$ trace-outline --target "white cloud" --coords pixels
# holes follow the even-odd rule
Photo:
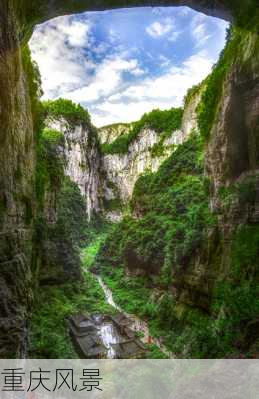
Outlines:
[[[132,74],[132,75],[137,77],[139,76],[143,76],[145,74],[145,70],[144,70],[139,67],[137,67],[133,69],[129,72]]]
[[[57,18],[39,27],[34,34],[30,43],[33,57],[39,64],[46,98],[52,98],[64,97],[80,103],[88,108],[92,116],[93,122],[98,126],[116,122],[138,120],[144,112],[157,108],[165,109],[174,106],[180,106],[188,88],[204,79],[210,71],[215,61],[215,49],[203,52],[201,48],[208,39],[210,32],[206,23],[206,17],[198,13],[191,21],[189,33],[195,41],[196,54],[189,57],[178,65],[174,66],[172,60],[159,52],[151,54],[143,48],[135,47],[125,48],[118,38],[119,33],[110,28],[107,40],[96,42],[93,35],[92,24],[87,18],[83,21],[70,16]],[[146,28],[147,33],[155,38],[163,37],[172,42],[176,41],[184,31],[177,31],[173,18],[163,18],[159,15],[154,23]],[[158,61],[160,69],[159,75],[154,76],[148,72]],[[223,38],[224,30],[224,22],[218,21],[218,30]],[[143,62],[143,54],[150,59],[151,67]]]
[[[70,45],[76,47],[80,47],[84,46],[87,42],[88,38],[88,34],[90,31],[90,23],[88,24],[73,20],[70,18],[63,18],[61,23],[58,24],[58,28],[60,32],[64,34],[64,37],[66,37]]]
[[[207,25],[207,17],[203,14],[198,13],[194,16],[191,22],[190,28],[191,30],[191,34],[195,42],[196,47],[199,48],[203,47],[209,39],[210,39],[211,35],[209,32],[209,28]]]
[[[211,36],[211,35],[207,33],[207,28],[205,23],[201,23],[194,28],[192,32],[193,38],[195,39],[197,48],[198,47],[200,47],[204,46]]]
[[[157,38],[163,36],[171,31],[173,31],[172,30],[174,26],[174,21],[171,19],[170,18],[166,18],[164,22],[162,23],[158,21],[153,22],[151,25],[146,28],[146,32],[151,36],[154,38]]]
[[[30,43],[33,58],[38,63],[41,73],[43,84],[43,88],[47,98],[53,98],[81,84],[82,80],[87,80],[87,72],[95,66],[90,59],[87,60],[84,50],[91,42],[91,25],[88,21],[83,23],[75,20],[71,17],[60,17],[38,27],[34,33]]]
[[[172,32],[168,38],[168,40],[172,42],[176,42],[179,37],[183,32],[181,31],[175,31],[173,32]]]
[[[161,68],[165,68],[169,66],[171,62],[168,58],[163,55],[161,55],[160,54],[159,59],[161,62],[160,66]]]
[[[155,108],[166,109],[172,107],[181,106],[184,96],[189,88],[203,80],[210,72],[213,64],[213,60],[207,58],[204,53],[198,53],[185,60],[181,66],[177,67],[172,67],[165,73],[154,79],[146,78],[137,84],[121,88],[117,88],[117,92],[113,95],[103,100],[93,108],[91,112],[94,123],[99,126],[111,123],[123,121],[127,122],[139,119],[144,112],[147,112]]]
[[[134,75],[142,74],[143,71],[139,68],[137,59],[128,60],[117,57],[114,58],[106,59],[100,64],[96,68],[95,74],[89,84],[73,91],[66,93],[66,97],[76,102],[85,102],[96,101],[101,98],[109,96],[115,93],[119,89],[120,89],[124,82],[123,77],[123,72],[129,72]]]

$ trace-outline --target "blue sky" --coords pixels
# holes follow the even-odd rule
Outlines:
[[[218,58],[220,52],[224,46],[227,22],[203,15],[185,7],[151,8],[143,8],[124,9],[101,12],[94,12],[56,18],[37,27],[30,42],[32,55],[39,65],[43,81],[44,99],[52,99],[64,97],[80,103],[89,110],[94,124],[100,126],[117,122],[127,122],[139,119],[142,114],[156,108],[167,109],[173,106],[180,106],[187,89],[205,78]]]

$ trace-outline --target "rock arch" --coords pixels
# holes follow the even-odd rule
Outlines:
[[[139,6],[188,6],[209,15],[237,22],[238,15],[246,20],[247,15],[255,15],[259,0],[97,0],[93,2],[89,0],[0,0],[0,7],[0,295],[1,299],[0,310],[0,357],[14,357],[23,354],[27,333],[27,320],[31,302],[33,281],[32,275],[36,268],[38,261],[33,243],[34,221],[36,206],[34,181],[35,175],[35,143],[28,86],[22,62],[20,49],[21,43],[26,42],[33,30],[33,26],[56,16],[86,11]],[[220,181],[226,170],[234,169],[239,160],[239,155],[244,146],[242,140],[238,140],[241,136],[246,137],[248,158],[258,160],[259,146],[258,134],[259,98],[259,62],[258,55],[252,53],[253,48],[259,48],[258,29],[250,36],[242,55],[246,69],[241,69],[239,63],[234,60],[224,93],[228,101],[222,100],[219,120],[215,124],[213,138],[209,146],[209,174],[215,182]],[[245,168],[252,168],[245,154],[239,173]],[[237,126],[235,111],[240,114],[242,126]],[[25,213],[29,209],[30,219]],[[237,141],[236,147],[230,144]],[[254,25],[250,24],[249,28],[254,29]]]

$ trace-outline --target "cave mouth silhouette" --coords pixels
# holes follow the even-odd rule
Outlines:
[[[224,1],[216,2],[213,0],[207,0],[206,2],[203,0],[153,0],[152,2],[149,0],[133,0],[125,2],[124,0],[115,0],[108,2],[105,0],[100,0],[97,5],[93,2],[87,4],[85,0],[66,0],[65,5],[63,0],[53,0],[50,4],[44,0],[37,0],[37,9],[33,9],[36,6],[30,5],[27,19],[29,24],[41,23],[53,18],[64,15],[80,13],[91,11],[104,11],[116,9],[144,7],[178,7],[185,6],[197,11],[213,17],[221,18],[229,22],[233,22],[234,21],[237,8],[242,8],[245,12],[249,5],[245,4],[236,6],[235,2]]]

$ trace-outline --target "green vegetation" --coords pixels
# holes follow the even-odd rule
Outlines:
[[[68,333],[68,326],[67,319],[70,315],[78,312],[93,313],[101,312],[106,313],[112,313],[113,309],[106,304],[104,295],[99,286],[98,282],[91,274],[87,273],[82,282],[67,283],[62,285],[54,286],[46,286],[39,290],[32,319],[30,354],[30,358],[64,358],[77,358],[75,351]]]
[[[179,304],[175,297],[166,289],[160,290],[155,294],[154,288],[159,286],[153,276],[139,277],[129,277],[125,276],[123,265],[117,266],[110,264],[106,267],[102,267],[102,274],[105,281],[112,290],[114,298],[119,305],[128,311],[148,320],[152,336],[163,337],[166,346],[179,357],[205,358],[215,358],[243,356],[253,357],[254,353],[258,353],[259,343],[257,338],[259,303],[259,292],[257,259],[259,255],[259,231],[258,226],[242,226],[235,234],[231,250],[229,270],[225,270],[226,276],[220,275],[212,296],[212,314],[208,314],[186,305]]]
[[[164,139],[172,134],[172,132],[180,128],[182,119],[183,110],[180,108],[171,108],[173,109],[162,111],[157,109],[143,115],[139,121],[133,123],[132,127],[128,133],[120,136],[114,141],[110,144],[103,144],[102,149],[103,153],[110,154],[124,154],[128,152],[129,145],[136,139],[142,129],[146,127],[154,130],[160,134],[163,134]]]
[[[106,267],[103,271],[102,275],[105,281],[114,294],[114,299],[116,303],[120,306],[127,312],[133,314],[138,314],[140,317],[147,318],[154,316],[152,309],[152,304],[148,302],[148,297],[149,299],[151,293],[150,289],[145,288],[147,282],[147,278],[137,277],[133,279],[125,277],[124,274],[124,268],[121,266],[115,268],[111,267]]]
[[[159,140],[159,142],[154,144],[149,150],[150,150],[151,156],[152,158],[161,157],[165,155],[166,148],[165,148],[163,140]]]
[[[57,202],[58,206],[57,215],[56,229],[58,229],[61,238],[64,234],[64,238],[71,240],[72,244],[79,246],[84,243],[85,239],[85,233],[87,226],[85,210],[85,202],[82,196],[79,188],[77,184],[71,181],[69,177],[65,177],[62,183],[62,186],[58,195],[57,196]]]
[[[38,271],[38,280],[43,284],[61,284],[67,281],[74,281],[80,279],[80,267],[79,248],[85,241],[85,232],[87,227],[87,223],[85,215],[85,203],[83,198],[77,185],[71,181],[68,177],[64,177],[56,192],[54,188],[47,192],[47,200],[43,211],[39,212],[35,227],[36,228],[35,237],[35,241],[38,251],[38,255],[41,261],[40,271]],[[54,205],[57,208],[53,209]]]
[[[152,158],[165,156],[168,151],[172,152],[177,146],[173,144],[169,145],[165,145],[165,140],[170,137],[171,134],[166,133],[168,132],[162,132],[164,133],[160,134],[159,141],[152,146],[149,150]]]
[[[201,340],[207,335],[208,322],[209,318],[200,311],[185,310],[186,324],[179,320],[179,310],[176,305],[174,297],[167,292],[168,288],[177,277],[191,263],[194,256],[202,247],[207,235],[207,230],[215,225],[215,221],[209,210],[209,198],[208,183],[203,174],[203,149],[202,140],[197,134],[193,133],[189,140],[177,148],[175,152],[160,167],[157,173],[149,173],[140,177],[135,186],[131,206],[131,212],[139,217],[127,217],[112,228],[100,250],[97,259],[97,265],[105,280],[114,293],[114,298],[121,307],[148,320],[152,334],[156,336],[163,336],[167,347],[180,356],[184,353],[189,356],[204,356],[206,349],[200,346]],[[124,271],[125,265],[129,269],[140,268],[145,276],[132,278],[125,276]],[[154,287],[160,287],[160,292],[157,299],[154,295]],[[186,348],[186,342],[190,342],[191,347]]]
[[[256,202],[257,188],[257,181],[256,176],[252,175],[250,176],[246,176],[242,181],[238,181],[226,187],[224,186],[220,188],[219,193],[220,198],[222,206],[228,211],[234,203],[239,203],[240,207],[241,208],[248,205],[252,206]]]
[[[142,317],[146,318],[152,315],[155,316],[154,311],[152,314],[152,307],[155,311],[155,304],[150,303],[146,303],[148,296],[150,296],[152,291],[144,288],[146,279],[125,279],[123,269],[117,268],[116,269],[107,267],[103,276],[106,283],[113,291],[115,301],[121,306],[123,310],[133,314],[141,314]],[[112,226],[113,225],[105,224],[96,228],[90,228],[89,232],[90,232],[88,244],[82,251],[82,261],[83,267],[86,273],[85,276],[87,279],[91,277],[87,270],[96,270],[97,257],[100,250],[111,230]],[[147,352],[146,354],[147,358],[166,358],[167,356],[155,345],[146,344]],[[107,313],[106,309],[101,308],[101,312],[103,311]],[[117,312],[114,308],[112,311],[116,313]],[[143,336],[140,332],[139,337]],[[144,293],[147,296],[143,296]]]
[[[122,222],[115,226],[103,249],[105,256],[114,264],[119,264],[123,261],[127,264],[133,262],[139,263],[150,272],[158,273],[169,262],[173,270],[173,264],[180,264],[186,262],[200,245],[208,227],[214,222],[209,210],[209,196],[207,182],[203,176],[203,156],[201,139],[195,134],[186,142],[177,148],[173,155],[163,163],[157,173],[149,173],[140,177],[135,186],[131,204],[132,212],[138,214],[141,218],[126,217]]]
[[[228,38],[226,46],[222,52],[219,59],[212,72],[204,82],[205,88],[203,92],[202,91],[201,101],[197,108],[198,124],[201,135],[204,139],[208,139],[214,121],[217,114],[219,101],[220,101],[223,89],[224,80],[230,68],[234,61],[239,48],[242,36],[242,32],[236,28],[231,28],[228,33]]]
[[[258,27],[259,9],[257,0],[245,0],[241,2],[237,2],[234,0],[227,0],[227,4],[233,12],[233,16],[235,21],[235,25],[245,29],[247,30],[251,30],[257,25]]]
[[[164,338],[165,345],[178,357],[206,358],[235,357],[240,356],[255,357],[259,349],[258,331],[259,297],[259,273],[258,268],[259,246],[259,229],[257,224],[243,224],[233,233],[230,253],[223,255],[227,265],[219,272],[220,257],[216,254],[222,252],[221,243],[211,243],[206,230],[212,228],[216,223],[208,208],[209,195],[207,190],[209,185],[202,173],[202,147],[198,136],[194,136],[175,151],[171,158],[162,165],[156,174],[151,173],[144,175],[137,181],[131,205],[132,212],[138,215],[138,219],[127,217],[118,225],[112,228],[97,257],[99,270],[108,286],[112,289],[115,301],[126,310],[148,320],[152,335]],[[210,268],[217,272],[217,279],[211,293],[209,310],[205,312],[198,308],[181,303],[168,289],[173,284],[181,282],[181,273],[192,269],[192,258],[198,253],[202,256],[204,245],[213,246],[213,255],[210,259]],[[256,199],[257,180],[252,175],[221,191],[222,202],[229,207],[238,203],[241,208],[245,205],[254,206]],[[125,266],[133,272],[138,266],[146,277],[128,277],[125,273]]]
[[[84,268],[87,272],[91,267],[95,265],[96,257],[99,251],[101,246],[105,240],[107,236],[110,227],[109,224],[102,223],[101,227],[97,227],[89,226],[89,228],[87,232],[88,235],[87,246],[84,247],[81,252],[82,263]]]
[[[62,181],[64,176],[64,166],[61,158],[59,155],[59,146],[64,142],[64,137],[62,133],[57,131],[44,128],[46,129],[41,130],[37,138],[37,155],[36,178],[36,193],[39,205],[43,208],[44,195],[47,188],[54,187],[60,187]]]
[[[218,345],[224,348],[222,352],[231,351],[234,345],[245,355],[254,357],[254,353],[258,353],[259,345],[257,333],[258,329],[259,299],[259,273],[258,268],[259,246],[259,229],[257,225],[243,225],[234,233],[231,250],[229,270],[227,272],[227,277],[218,282],[215,289],[213,306],[215,312],[220,314],[217,324],[219,336]]]
[[[189,89],[188,90],[186,96],[185,94],[184,103],[184,108],[185,108],[189,105],[192,100],[200,91],[202,87],[203,83],[203,81],[201,84],[195,85]]]
[[[210,319],[207,315],[197,310],[186,307],[180,307],[177,303],[174,296],[166,290],[155,293],[154,288],[156,285],[151,277],[129,277],[125,276],[123,265],[115,268],[110,265],[102,269],[102,275],[104,280],[113,292],[113,296],[116,302],[124,309],[131,313],[136,314],[143,319],[147,319],[151,335],[158,338],[163,337],[164,345],[177,356],[198,358],[205,357],[217,357],[227,352],[220,351],[219,344],[221,339],[215,335],[214,319]],[[159,350],[157,354],[154,347],[153,350],[148,354],[148,358],[158,358],[165,357]]]
[[[57,146],[63,144],[64,142],[64,134],[54,129],[44,128],[41,134],[40,139],[41,140],[46,143],[46,142],[51,143]]]
[[[60,98],[60,99],[53,101],[47,101],[43,102],[44,109],[49,116],[56,118],[64,117],[72,125],[79,123],[83,123],[89,125],[91,124],[89,112],[83,108],[80,104],[76,104],[69,100]]]
[[[137,315],[142,319],[148,321],[149,329],[153,337],[160,338],[161,336],[165,336],[165,331],[159,328],[159,324],[157,321],[159,311],[157,302],[154,302],[154,294],[152,284],[152,280],[147,277],[140,277],[130,278],[125,276],[124,269],[122,266],[114,268],[107,266],[102,270],[102,276],[106,284],[112,291],[115,302],[126,312]],[[147,345],[148,352],[146,355],[147,358],[168,358],[156,345]]]
[[[64,176],[64,166],[58,152],[64,140],[63,133],[40,126],[37,133],[37,154],[36,191],[40,211],[36,226],[37,250],[42,263],[41,271],[36,270],[42,285],[32,322],[32,357],[67,358],[76,356],[67,333],[66,318],[72,313],[80,311],[109,313],[115,311],[105,303],[104,296],[95,278],[88,272],[89,268],[100,271],[106,283],[113,291],[115,301],[125,310],[149,321],[151,335],[164,338],[165,343],[178,357],[225,357],[240,354],[251,356],[259,350],[258,338],[259,290],[258,285],[259,230],[256,224],[239,226],[233,234],[228,254],[224,255],[227,265],[220,265],[218,252],[222,250],[219,235],[216,244],[210,236],[215,233],[217,221],[210,211],[209,181],[204,177],[204,140],[208,138],[217,114],[224,87],[225,79],[233,62],[237,59],[242,33],[238,28],[231,28],[228,43],[212,73],[205,81],[201,102],[197,108],[200,136],[195,133],[164,162],[156,173],[147,173],[140,177],[135,186],[128,216],[115,226],[101,226],[102,231],[85,226],[85,206],[78,187]],[[112,143],[101,146],[104,153],[125,153],[144,127],[149,127],[160,134],[160,141],[150,149],[152,156],[164,156],[164,140],[181,126],[183,110],[179,108],[166,111],[154,110],[133,124],[128,133],[120,136]],[[171,289],[186,293],[184,277],[194,268],[198,255],[201,268],[213,274],[204,277],[205,283],[216,274],[217,278],[204,307],[191,302],[178,300]],[[253,207],[257,197],[256,178],[249,177],[228,187],[223,187],[220,193],[224,212],[234,205]],[[90,116],[86,110],[68,100],[61,100],[44,102],[45,114],[56,118],[65,117],[72,126],[80,122],[91,126]],[[41,121],[42,109],[39,105],[40,81],[37,66],[31,61],[29,51],[26,47],[23,51],[23,63],[28,79],[33,114]],[[55,193],[57,211],[54,223],[48,223],[44,214],[45,195]],[[185,100],[185,107],[201,88],[200,84],[188,90]],[[80,283],[79,248],[87,240],[88,246],[82,251],[83,277]],[[119,199],[106,202],[106,210],[120,209],[122,205]],[[141,270],[144,276],[132,278],[125,275],[125,266],[130,271]],[[27,223],[33,218],[30,204],[25,197]],[[149,357],[161,358],[161,353],[154,346]],[[191,294],[202,297],[203,293],[195,288]],[[16,179],[21,178],[21,171],[16,170]],[[6,204],[1,203],[1,214]]]
[[[36,62],[32,60],[30,50],[28,45],[24,45],[21,52],[22,58],[22,63],[23,67],[27,80],[32,113],[34,125],[34,129],[35,131],[39,130],[42,122],[42,105],[39,99],[43,94],[41,83],[41,78],[38,66]]]
[[[122,210],[124,206],[123,202],[119,199],[121,198],[116,198],[109,200],[105,200],[104,203],[104,207],[106,211],[111,211]]]

